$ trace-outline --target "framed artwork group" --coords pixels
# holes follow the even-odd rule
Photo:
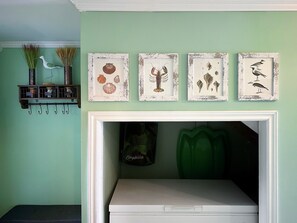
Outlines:
[[[188,53],[187,96],[188,101],[228,101],[228,89],[229,57],[227,53],[216,52],[216,53]],[[88,53],[88,97],[89,101],[129,101],[129,55],[120,53]],[[278,99],[279,53],[238,53],[238,101],[273,101]],[[138,89],[140,101],[178,101],[179,78],[178,53],[138,53]]]

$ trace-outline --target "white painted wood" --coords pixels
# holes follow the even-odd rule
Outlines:
[[[87,182],[88,186],[88,196],[87,200],[88,210],[88,223],[105,223],[109,221],[106,218],[107,204],[104,199],[107,195],[103,194],[106,189],[103,180],[104,177],[108,177],[104,171],[104,161],[103,157],[104,149],[104,129],[103,127],[105,122],[110,122],[129,121],[148,121],[185,122],[190,121],[194,122],[217,121],[258,121],[259,123],[259,198],[259,223],[278,223],[278,192],[277,188],[278,170],[277,162],[278,136],[277,127],[278,123],[278,115],[277,111],[110,111],[96,112],[88,112],[88,163],[88,178]],[[115,159],[112,161],[116,162],[119,161]],[[113,175],[117,175],[114,171]]]
[[[76,7],[80,11],[297,11],[297,0],[247,0],[243,1],[239,0],[223,0],[225,1],[217,0],[99,0],[70,0]]]
[[[166,222],[177,223],[183,222],[192,223],[228,223],[233,222],[258,223],[258,206],[242,191],[231,181],[227,180],[206,180],[184,179],[119,179],[109,205],[110,217],[110,223],[152,223],[162,223]]]
[[[88,167],[87,171],[88,179],[87,189],[88,203],[87,211],[88,215],[88,222],[91,223],[103,222],[102,219],[106,219],[108,213],[106,212],[105,205],[109,200],[115,184],[119,174],[118,168],[119,164],[117,161],[118,159],[118,150],[113,148],[119,148],[118,141],[113,139],[118,139],[119,135],[119,131],[118,126],[112,125],[108,123],[96,120],[97,119],[89,115],[88,140],[88,157],[87,161]],[[107,149],[112,152],[107,153],[103,152]],[[109,175],[106,177],[106,170],[108,170]]]
[[[227,215],[240,214],[258,214],[258,205],[253,201],[240,189],[230,180],[216,180],[180,179],[119,179],[109,205],[110,214],[120,214],[124,215],[129,214],[143,214],[147,213],[164,214],[181,214],[192,213],[193,215],[208,214],[214,214],[223,213]]]

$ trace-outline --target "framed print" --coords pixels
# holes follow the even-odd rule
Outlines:
[[[241,101],[272,101],[278,99],[278,94],[279,64],[279,53],[239,53],[238,58],[238,99]]]
[[[178,101],[178,54],[173,53],[167,54],[150,53],[146,54],[142,52],[139,56],[139,101]]]
[[[228,53],[188,53],[188,101],[224,101],[228,100]]]
[[[129,66],[129,59],[128,54],[99,53],[88,53],[88,101],[129,101],[129,82],[128,78]]]

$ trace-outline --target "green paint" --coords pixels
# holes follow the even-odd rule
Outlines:
[[[81,59],[76,56],[73,81],[82,85],[82,110],[71,106],[71,115],[54,115],[52,109],[50,115],[38,115],[36,108],[30,117],[26,110],[22,110],[18,102],[17,85],[28,83],[27,69],[21,49],[4,49],[0,54],[0,143],[0,216],[15,204],[36,203],[41,204],[80,203],[80,164],[82,171],[82,188],[83,219],[86,223],[86,200],[87,112],[95,110],[279,110],[279,116],[279,222],[294,223],[295,217],[297,178],[296,169],[297,145],[295,138],[296,131],[294,127],[297,122],[296,92],[297,72],[296,66],[297,38],[297,12],[200,12],[166,13],[130,13],[108,12],[90,12],[81,14]],[[237,102],[237,52],[280,52],[280,100],[275,102]],[[88,52],[101,52],[130,53],[130,102],[87,102],[87,56]],[[187,102],[187,56],[188,52],[229,52],[229,100],[225,102]],[[179,53],[179,65],[180,85],[178,102],[138,102],[138,54],[147,52]],[[49,57],[52,62],[59,62],[52,49],[42,49],[42,54]],[[48,73],[38,65],[38,83],[47,80]],[[63,82],[59,73],[54,73],[53,83]],[[82,152],[82,159],[80,162],[80,148]],[[81,75],[79,75],[80,64],[81,62]]]
[[[4,49],[0,54],[0,98],[1,102],[0,109],[0,207],[0,217],[11,207],[18,204],[76,204],[80,203],[80,122],[80,109],[74,106],[70,107],[70,115],[62,115],[60,106],[58,109],[59,113],[55,116],[53,107],[49,107],[50,115],[46,115],[44,110],[42,116],[37,113],[38,107],[32,107],[33,114],[29,115],[27,110],[21,109],[18,99],[18,90],[17,85],[22,84],[28,84],[28,68],[23,55],[22,49]],[[80,59],[78,50],[73,66],[73,83],[80,83]],[[41,85],[50,73],[41,66],[41,60],[39,60],[37,70],[37,83]],[[54,49],[41,49],[41,55],[44,55],[49,61],[59,63],[59,59],[56,55]],[[63,69],[53,72],[53,77],[52,82],[59,84],[63,84]]]
[[[296,131],[294,127],[297,122],[296,113],[297,109],[296,102],[296,94],[297,72],[296,64],[297,40],[297,12],[291,12],[171,12],[146,13],[126,12],[83,12],[81,16],[81,69],[82,103],[81,121],[82,139],[82,184],[83,222],[86,223],[86,195],[87,119],[87,112],[95,110],[279,110],[279,157],[278,161],[279,169],[279,222],[295,223],[295,209],[297,198],[297,177],[296,171],[297,144],[295,138]],[[280,100],[275,102],[238,102],[237,97],[237,56],[238,52],[280,52]],[[88,52],[100,52],[129,53],[130,59],[130,102],[87,102],[87,79],[88,75],[87,62],[87,56]],[[225,102],[187,102],[187,54],[191,52],[229,52],[229,100]],[[179,102],[138,102],[138,54],[147,52],[168,53],[179,53]]]

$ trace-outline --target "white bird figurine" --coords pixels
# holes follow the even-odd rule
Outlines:
[[[42,60],[44,68],[52,70],[52,69],[56,69],[63,68],[62,66],[56,65],[50,63],[45,60],[44,56],[42,56],[38,57]]]

